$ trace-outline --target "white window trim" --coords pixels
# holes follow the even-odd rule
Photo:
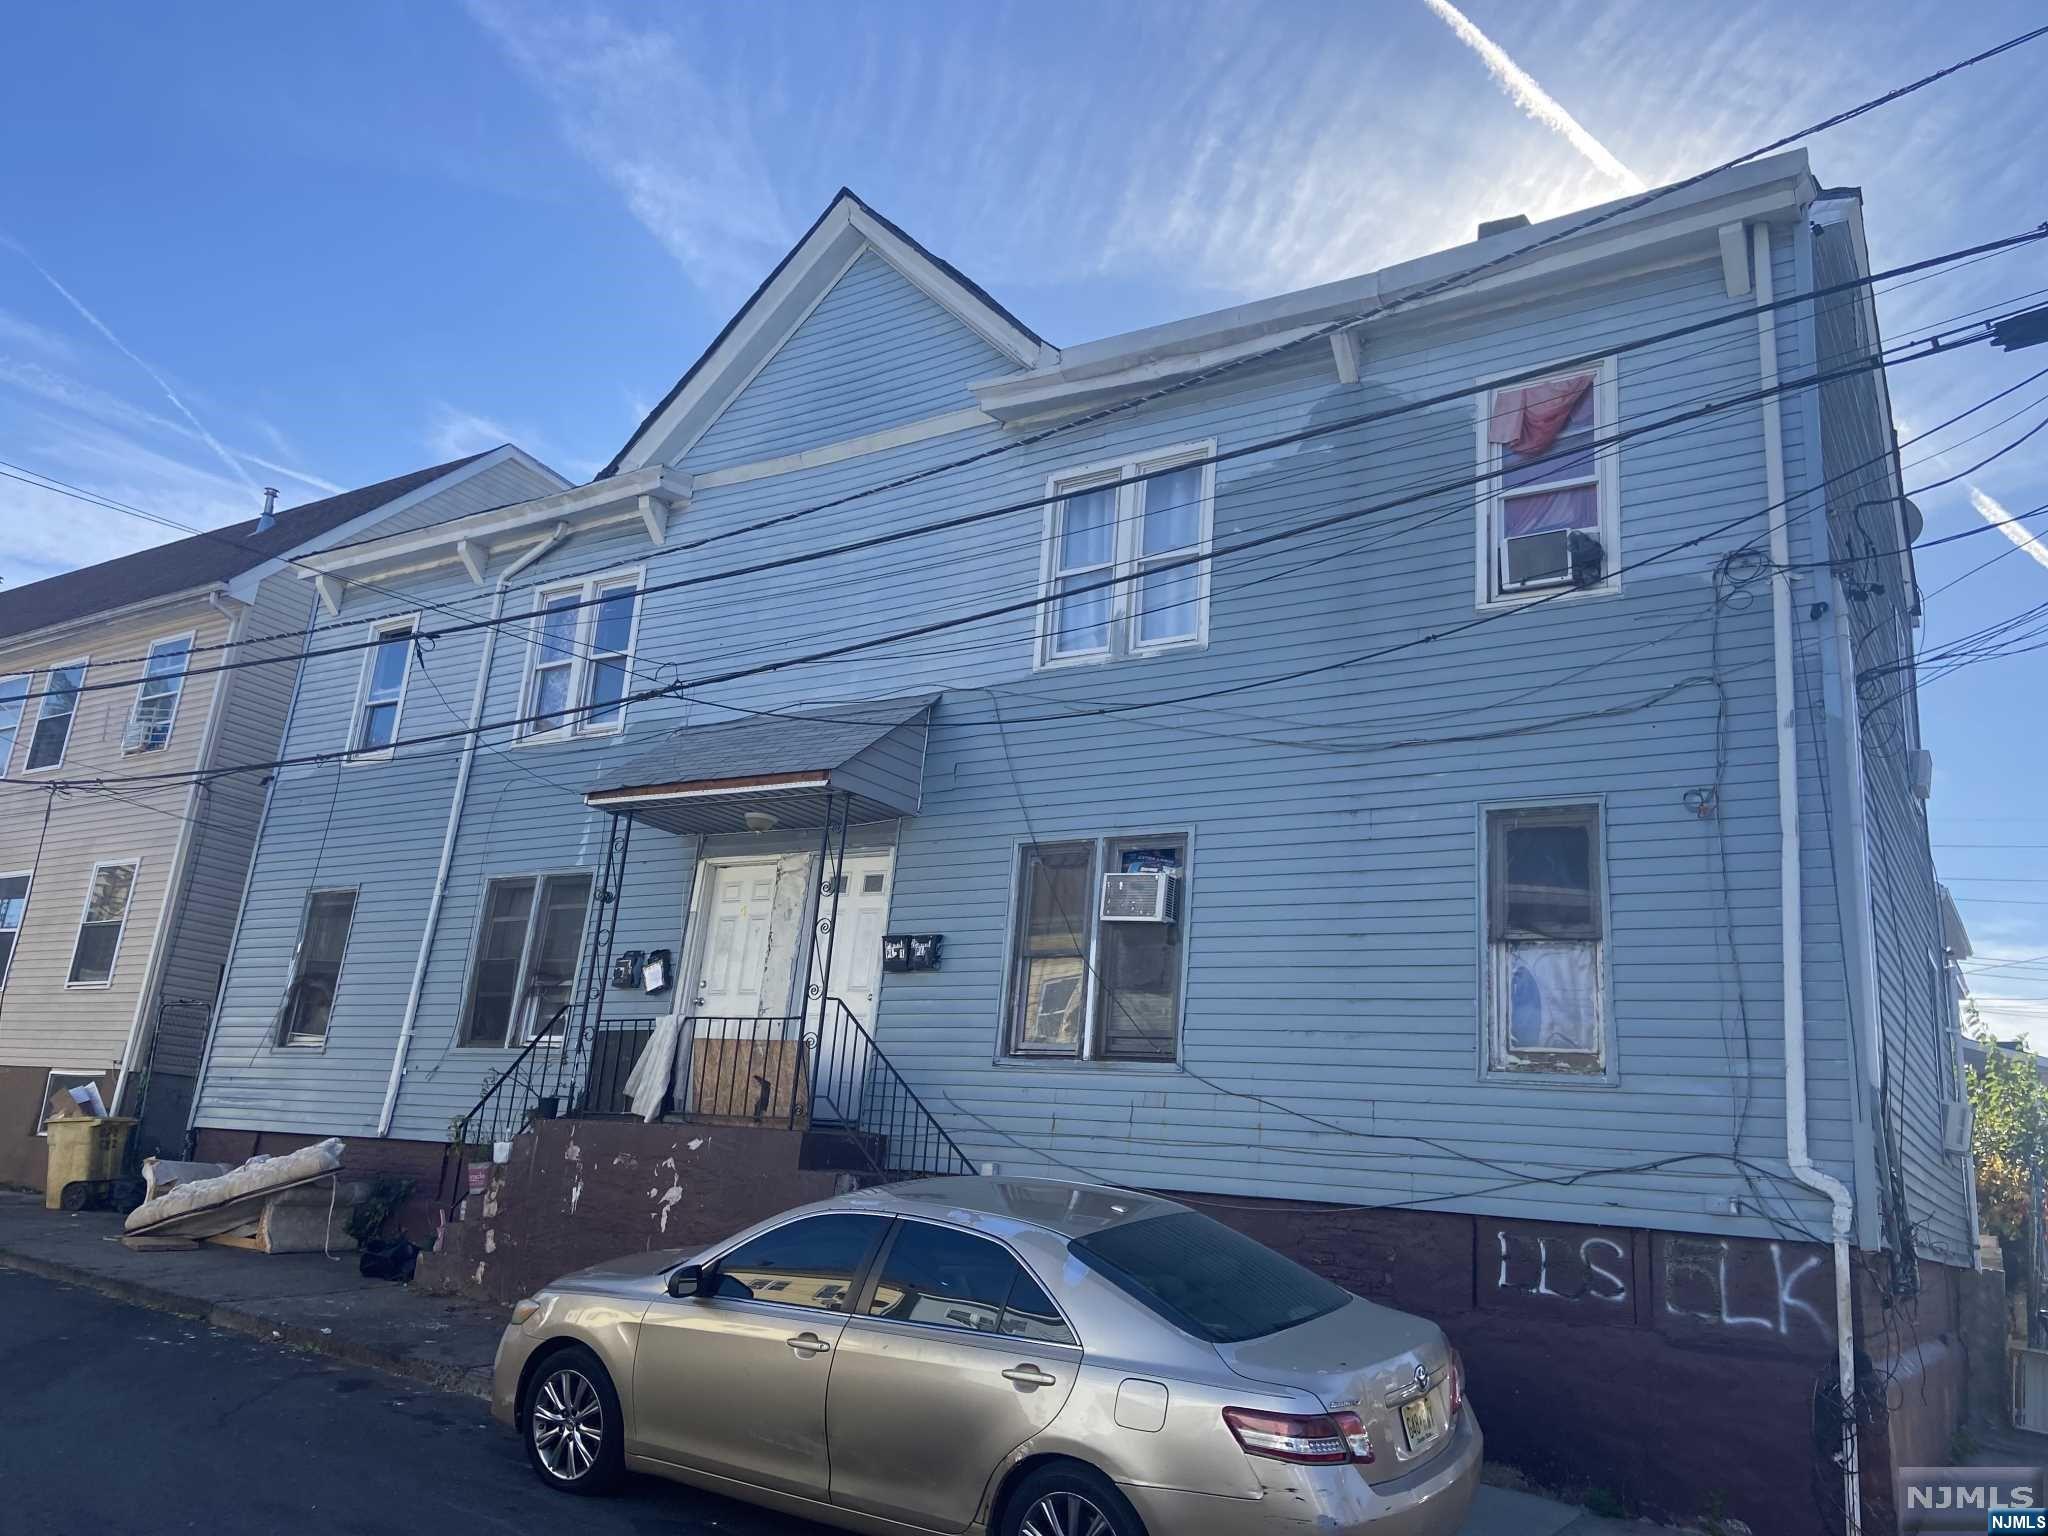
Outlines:
[[[1216,441],[1209,439],[1054,472],[1047,477],[1034,660],[1035,670],[1085,666],[1204,648],[1208,645],[1212,561],[1196,562],[1197,589],[1195,635],[1149,645],[1133,644],[1130,639],[1139,571],[1142,528],[1138,510],[1139,475],[1169,470],[1201,460],[1202,484],[1196,552],[1207,556],[1213,546]],[[1055,656],[1051,644],[1059,622],[1055,591],[1059,519],[1065,495],[1100,487],[1104,483],[1117,483],[1111,559],[1103,574],[1115,580],[1110,589],[1109,644],[1102,649]]]
[[[113,986],[118,975],[118,960],[139,887],[141,856],[96,861],[89,873],[74,936],[73,951],[66,968],[65,990],[107,990]],[[126,901],[109,961],[107,980],[98,982],[76,981],[72,980],[98,874],[103,868],[130,867],[133,872]]]
[[[1012,1068],[1157,1073],[1183,1073],[1191,946],[1187,936],[1196,841],[1193,826],[1149,825],[1097,834],[1050,835],[1015,839],[1011,845],[1005,955],[995,1065]],[[1179,838],[1184,843],[1180,927],[1181,937],[1173,1057],[1169,1060],[1090,1056],[1098,1041],[1097,1003],[1099,994],[1101,925],[1097,912],[1108,845],[1154,838]],[[1023,859],[1030,848],[1070,843],[1091,843],[1089,883],[1088,934],[1084,964],[1084,1014],[1082,1040],[1076,1053],[1016,1050],[1013,1013],[1023,900]]]
[[[293,949],[288,959],[283,1001],[271,1030],[271,1049],[297,1052],[324,1051],[333,1028],[332,1004],[327,1031],[317,1037],[291,1035],[286,1029],[292,999],[292,988],[299,978],[299,968],[314,901],[317,897],[348,894],[352,899],[349,921],[344,933],[334,986],[335,999],[339,999],[342,978],[345,973],[355,918],[360,912],[361,890],[360,886],[322,886],[308,890],[302,905],[301,920]]]
[[[136,694],[122,740],[122,755],[147,755],[168,750],[173,739],[185,687],[188,680],[191,648],[196,644],[196,630],[189,630],[181,634],[166,635],[151,641],[146,651],[142,674],[137,683]],[[176,674],[177,688],[172,698],[171,714],[165,725],[164,739],[160,747],[148,748],[132,744],[139,723],[144,689],[150,680],[148,666],[159,648],[182,642],[186,648],[186,667]]]
[[[402,732],[405,706],[408,694],[421,614],[391,616],[369,626],[370,643],[366,648],[355,699],[348,720],[344,763],[366,763],[386,761],[393,757]],[[378,655],[384,640],[397,632],[410,630],[413,644],[408,645],[406,663],[397,699],[393,727],[393,745],[384,748],[358,749],[364,714],[370,702],[369,693]]]
[[[24,684],[23,697],[20,701],[21,715],[16,722],[13,733],[8,739],[6,749],[0,751],[0,777],[6,776],[13,752],[20,739],[22,724],[28,720],[29,712],[26,694],[33,691],[33,671],[0,675],[0,688],[19,681]]]
[[[518,1003],[503,1042],[496,1045],[467,1039],[467,1022],[473,1001],[479,950],[489,912],[490,886],[501,882],[531,879],[535,887],[519,958],[517,981],[523,998],[534,943],[539,927],[547,880],[587,875],[591,883],[576,947],[577,963],[571,978],[572,1001],[577,986],[585,980],[583,969],[597,895],[596,870],[587,866],[568,866],[542,870],[505,870],[486,874],[480,889],[470,945],[466,953],[462,1004],[455,1021],[454,1048],[467,1051],[519,1051],[543,1036],[528,1036],[518,1014]],[[569,1037],[566,1025],[554,1043],[558,1045]]]
[[[1545,1086],[1610,1087],[1619,1083],[1619,1045],[1613,1005],[1609,805],[1604,795],[1561,795],[1485,801],[1477,807],[1476,836],[1477,858],[1478,1076],[1482,1082],[1534,1083]],[[1489,821],[1496,812],[1593,811],[1598,823],[1598,897],[1602,928],[1596,954],[1600,1042],[1597,1069],[1561,1069],[1548,1064],[1517,1064],[1506,1043],[1506,1016],[1501,1006],[1505,944],[1497,950],[1492,940],[1490,896],[1492,853]]]
[[[513,745],[556,743],[575,738],[616,736],[624,731],[630,706],[622,701],[613,720],[595,725],[588,723],[586,693],[591,675],[597,617],[600,610],[596,595],[607,588],[631,585],[635,598],[625,657],[628,695],[633,691],[630,686],[644,608],[645,566],[635,565],[592,577],[543,587],[536,591],[530,616],[526,659],[522,673],[517,714],[522,720],[533,712],[532,692],[535,675],[543,664],[540,657],[544,607],[549,600],[573,594],[585,605],[576,610],[576,637],[569,642],[569,722],[543,731],[524,724],[518,728]]]
[[[1475,408],[1477,471],[1483,477],[1475,497],[1475,606],[1482,610],[1515,607],[1554,598],[1567,600],[1614,595],[1621,591],[1622,561],[1620,531],[1621,487],[1619,445],[1595,447],[1595,474],[1599,512],[1598,534],[1604,551],[1602,580],[1584,589],[1556,585],[1502,592],[1496,591],[1497,551],[1494,529],[1500,525],[1503,500],[1500,447],[1490,441],[1489,428],[1495,389],[1511,381],[1517,387],[1586,372],[1582,364],[1531,377],[1523,369],[1479,379]],[[1619,421],[1617,360],[1611,355],[1594,366],[1595,444],[1614,431]]]
[[[22,775],[52,773],[61,770],[68,755],[70,740],[78,725],[78,712],[82,702],[82,693],[73,694],[73,705],[62,749],[56,762],[39,767],[29,767],[28,754],[32,747],[36,727],[41,721],[43,708],[49,701],[49,680],[56,672],[75,667],[81,669],[80,689],[89,678],[90,656],[55,663],[41,670],[45,690],[42,697],[33,701],[37,704],[36,719],[29,720],[25,700],[22,724],[26,726],[30,747],[23,749]],[[18,726],[17,737],[21,734]]]
[[[79,1079],[85,1082],[95,1082],[106,1073],[106,1069],[72,1069],[53,1067],[46,1070],[45,1090],[38,1105],[35,1135],[39,1137],[47,1137],[47,1117],[48,1105],[57,1078]]]
[[[13,943],[4,962],[0,962],[0,992],[4,992],[14,959],[18,954],[21,941],[21,931],[25,926],[34,885],[34,870],[0,871],[0,881],[18,878],[26,879],[29,883],[23,894],[21,922],[13,931]],[[0,928],[0,932],[8,931]]]

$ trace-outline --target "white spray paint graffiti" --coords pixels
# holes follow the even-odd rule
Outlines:
[[[1761,1311],[1739,1310],[1730,1295],[1729,1270],[1730,1244],[1726,1241],[1672,1238],[1667,1245],[1665,1312],[1730,1328],[1761,1329],[1789,1338],[1794,1317],[1803,1316],[1826,1338],[1832,1333],[1824,1313],[1798,1293],[1801,1282],[1824,1262],[1819,1254],[1808,1254],[1787,1271],[1787,1256],[1781,1243],[1769,1242],[1776,1295]],[[1678,1294],[1680,1283],[1707,1292],[1703,1300],[1695,1293],[1693,1305],[1682,1304]]]
[[[659,1210],[660,1228],[665,1234],[670,1212],[681,1200],[683,1193],[682,1187],[679,1183],[672,1186],[662,1194]]]
[[[1499,1249],[1498,1289],[1523,1291],[1540,1296],[1569,1300],[1587,1298],[1617,1304],[1628,1300],[1628,1283],[1617,1269],[1627,1269],[1628,1255],[1619,1243],[1603,1237],[1586,1238],[1576,1243],[1577,1268],[1585,1272],[1574,1288],[1559,1291],[1551,1286],[1553,1241],[1561,1255],[1574,1255],[1574,1244],[1570,1238],[1531,1237],[1497,1229],[1496,1236]],[[1535,1281],[1533,1285],[1510,1277],[1510,1263],[1526,1261],[1530,1256],[1524,1244],[1534,1246]],[[1599,1249],[1612,1254],[1616,1268],[1608,1268],[1594,1258]],[[1510,1252],[1511,1236],[1519,1251]]]

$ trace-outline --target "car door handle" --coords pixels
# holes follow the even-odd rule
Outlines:
[[[800,1355],[809,1357],[829,1351],[832,1346],[813,1333],[806,1333],[790,1338],[786,1341],[793,1351]]]
[[[1057,1378],[1030,1364],[1021,1364],[1001,1372],[1004,1378],[1021,1386],[1040,1387],[1049,1387],[1057,1384]]]

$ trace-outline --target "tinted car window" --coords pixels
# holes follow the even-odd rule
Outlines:
[[[718,1296],[776,1302],[837,1312],[848,1311],[853,1283],[887,1222],[885,1217],[835,1213],[802,1219],[753,1237],[718,1261]]]
[[[1179,1212],[1102,1229],[1072,1243],[1071,1250],[1096,1270],[1181,1329],[1212,1343],[1238,1342],[1274,1333],[1336,1310],[1350,1299],[1349,1293],[1236,1231],[1194,1212]]]
[[[1019,1266],[1001,1322],[1001,1331],[1006,1335],[1031,1341],[1072,1345],[1078,1342],[1043,1289]]]
[[[892,1319],[996,1332],[1019,1269],[1014,1259],[999,1245],[964,1232],[917,1222],[905,1222],[884,1259],[869,1314]]]

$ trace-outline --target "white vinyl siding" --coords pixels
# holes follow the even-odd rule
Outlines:
[[[149,648],[143,674],[123,740],[123,751],[130,753],[160,752],[169,746],[195,635],[189,633],[156,641]]]

